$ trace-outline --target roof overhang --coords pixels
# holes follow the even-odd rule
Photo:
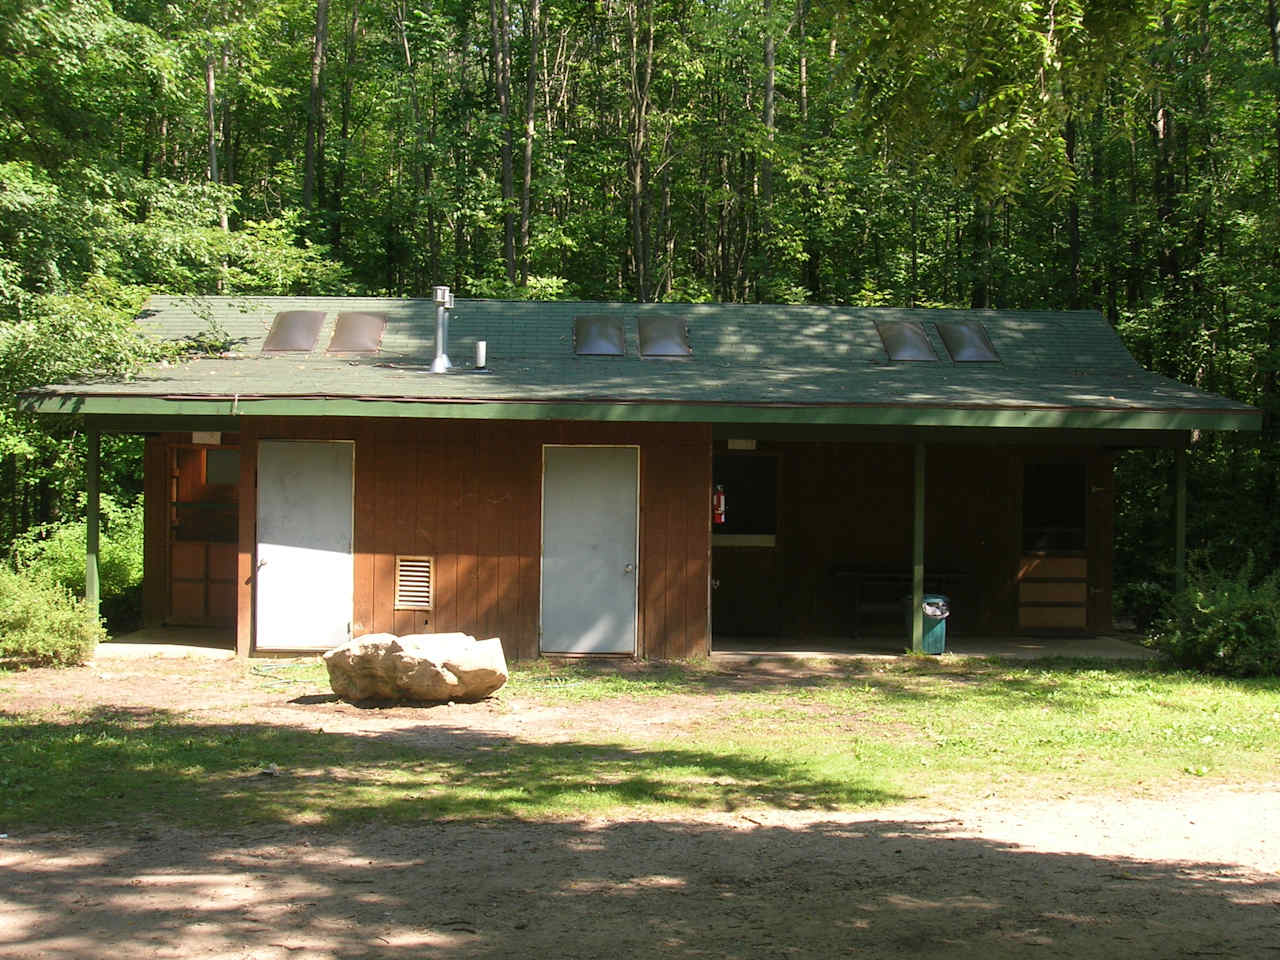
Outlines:
[[[1073,429],[1129,431],[1260,430],[1262,411],[1242,406],[1237,409],[1135,407],[973,406],[912,404],[747,404],[586,400],[541,402],[320,396],[155,396],[32,392],[24,395],[24,408],[37,414],[91,417],[115,422],[114,430],[190,429],[193,422],[232,429],[239,418],[261,416],[456,419],[538,421],[733,423],[1023,429]]]

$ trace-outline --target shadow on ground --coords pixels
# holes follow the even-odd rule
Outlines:
[[[1280,880],[1217,864],[1144,862],[1127,859],[1031,852],[997,841],[946,836],[947,824],[872,820],[783,828],[726,817],[724,822],[424,823],[333,832],[286,829],[216,833],[165,828],[9,838],[0,842],[0,954],[54,959],[104,956],[517,958],[680,957],[1097,957],[1158,958],[1273,955]]]
[[[760,750],[720,751],[688,745],[637,746],[577,739],[543,743],[440,720],[376,731],[327,731],[296,723],[193,723],[161,709],[99,706],[68,722],[33,722],[0,713],[0,828],[161,821],[186,825],[258,822],[325,824],[453,818],[541,816],[567,810],[591,810],[619,804],[636,807],[674,806],[721,811],[756,805],[791,810],[831,810],[897,801],[902,796],[855,776],[837,778],[817,775],[802,762]]]

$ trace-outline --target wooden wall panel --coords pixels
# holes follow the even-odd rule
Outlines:
[[[670,503],[671,493],[666,479],[671,459],[668,451],[657,449],[641,449],[640,524],[639,580],[640,650],[643,657],[658,659],[669,658],[668,645],[669,630],[675,625],[669,623],[667,606],[668,592],[674,587],[669,546]]]
[[[782,588],[780,634],[792,637],[848,637],[856,632],[854,594],[855,570],[910,574],[912,527],[912,451],[910,445],[851,443],[761,443],[756,453],[780,456],[778,538],[775,560]],[[926,472],[926,574],[945,574],[944,589],[953,596],[951,631],[1010,633],[1016,625],[1020,463],[1009,447],[930,447]],[[900,617],[887,606],[860,627],[868,634],[896,631]]]
[[[239,548],[237,559],[237,650],[248,654],[252,635],[257,443],[260,438],[354,440],[356,461],[354,634],[456,630],[502,637],[509,658],[537,657],[540,592],[542,444],[638,444],[640,451],[639,653],[650,658],[703,656],[709,651],[711,429],[707,425],[247,418],[241,437]],[[833,565],[851,563],[909,564],[910,449],[907,445],[762,443],[759,452],[781,456],[778,553],[786,632],[848,633]],[[934,447],[929,452],[927,507],[927,567],[971,571],[972,585],[958,601],[952,629],[1006,634],[1017,630],[1021,468],[1025,458],[1056,454],[1090,459],[1090,505],[1090,630],[1106,630],[1110,623],[1113,485],[1110,459],[1101,453],[1008,447]],[[166,437],[151,437],[146,445],[147,541],[144,612],[159,620],[170,591],[166,552],[159,542],[167,523]],[[398,553],[433,556],[436,608],[429,614],[394,610],[394,558]]]
[[[376,467],[378,448],[376,437],[372,431],[364,429],[356,434],[353,527],[353,637],[375,632],[375,616],[374,574],[376,545],[375,529],[376,479]]]
[[[168,485],[167,448],[165,439],[159,436],[147,436],[144,445],[144,550],[143,617],[145,627],[159,626],[165,618],[169,602],[168,553]]]
[[[639,445],[641,466],[640,495],[641,556],[638,587],[641,656],[659,657],[705,656],[709,651],[708,627],[710,427],[694,425],[426,421],[247,417],[241,432],[240,508],[234,559],[237,653],[252,654],[256,549],[256,454],[262,439],[349,440],[355,443],[353,634],[460,630],[482,636],[500,636],[511,659],[537,657],[540,610],[542,446],[548,443]],[[168,442],[185,436],[148,438],[146,450],[147,531],[145,609],[159,623],[170,601],[171,583],[167,546]],[[394,611],[394,568],[397,554],[433,556],[435,607],[430,611]]]
[[[1113,457],[1108,454],[1099,454],[1091,460],[1088,473],[1090,486],[1088,520],[1089,561],[1091,570],[1088,622],[1088,629],[1096,634],[1106,632],[1112,629],[1114,533],[1114,480]]]
[[[541,509],[542,447],[537,435],[518,425],[512,425],[512,445],[504,459],[503,489],[509,492],[512,498],[510,516],[516,560],[514,567],[515,580],[504,583],[504,590],[515,592],[514,643],[504,645],[517,658],[531,659],[539,654],[541,566]]]
[[[238,536],[236,591],[236,650],[239,657],[248,657],[253,650],[254,617],[253,594],[256,571],[256,487],[258,439],[257,424],[249,419],[241,430]]]

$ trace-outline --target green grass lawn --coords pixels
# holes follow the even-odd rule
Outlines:
[[[0,712],[0,829],[171,823],[225,827],[246,823],[300,823],[325,825],[449,818],[537,818],[774,808],[829,810],[868,808],[907,799],[944,804],[991,796],[1041,798],[1165,786],[1175,780],[1265,781],[1280,768],[1280,680],[1223,680],[1115,662],[1043,661],[1029,663],[905,658],[897,661],[841,661],[790,679],[744,671],[738,677],[704,665],[516,665],[498,709],[546,708],[623,717],[606,731],[563,743],[524,739],[519,732],[482,733],[459,722],[427,744],[409,735],[324,732],[313,725],[247,723],[233,710],[223,714],[83,707],[43,717]],[[243,680],[267,700],[328,691],[319,663],[250,665]],[[627,721],[651,710],[688,717],[675,728]],[[423,724],[443,721],[439,712],[424,711]],[[21,675],[10,675],[3,685],[20,687]]]

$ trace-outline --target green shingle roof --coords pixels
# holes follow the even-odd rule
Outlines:
[[[445,375],[433,375],[435,308],[431,301],[372,298],[202,298],[154,297],[137,321],[148,336],[172,339],[199,335],[217,327],[238,343],[224,356],[148,368],[132,380],[57,385],[32,393],[33,406],[44,412],[163,415],[264,413],[725,421],[742,418],[791,422],[1123,427],[1151,429],[1258,428],[1260,411],[1141,369],[1102,317],[1094,312],[1019,312],[710,304],[536,303],[458,300],[451,317],[448,352],[456,368]],[[388,314],[382,349],[373,355],[334,355],[325,353],[339,311],[379,311]],[[640,359],[635,318],[646,313],[686,318],[694,354],[688,359]],[[288,309],[324,310],[325,324],[311,353],[260,354],[276,312]],[[619,314],[627,330],[626,358],[573,356],[573,317],[585,314]],[[999,363],[952,363],[936,330],[937,320],[980,319],[1000,359]],[[923,323],[940,361],[889,362],[875,322],[911,320]],[[489,373],[471,370],[475,341],[487,341]]]

